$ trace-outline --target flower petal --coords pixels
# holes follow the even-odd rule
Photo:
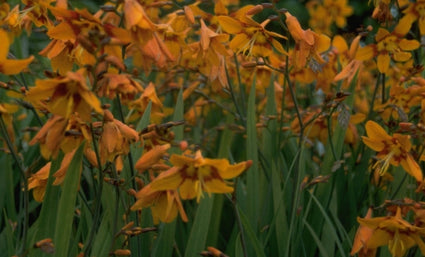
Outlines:
[[[390,65],[390,61],[391,59],[389,55],[387,54],[379,54],[377,58],[377,63],[378,69],[381,73],[385,73],[387,72]]]

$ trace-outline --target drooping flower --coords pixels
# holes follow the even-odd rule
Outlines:
[[[140,172],[142,172],[146,170],[155,164],[159,163],[160,159],[164,156],[167,150],[171,147],[170,144],[165,144],[163,145],[156,145],[151,149],[145,152],[137,162],[136,161],[135,168]]]
[[[125,104],[126,103],[135,99],[137,93],[143,92],[143,88],[138,81],[137,81],[128,74],[107,73],[102,75],[98,82],[97,93],[100,98],[104,96],[110,98],[108,99],[113,99],[119,94]]]
[[[73,112],[78,112],[81,118],[86,121],[91,120],[91,111],[92,109],[101,114],[103,113],[100,103],[100,101],[90,89],[86,82],[87,78],[85,69],[81,69],[75,72],[69,72],[64,76],[60,76],[55,78],[40,80],[36,80],[36,86],[30,89],[27,94],[27,99],[35,105],[45,105],[48,111],[68,119]]]
[[[33,191],[33,196],[36,201],[42,202],[44,197],[46,188],[51,167],[51,162],[46,163],[40,170],[33,174],[28,180],[28,189]],[[60,185],[64,181],[66,173],[74,155],[77,149],[74,150],[66,154],[65,155],[61,163],[60,167],[53,175],[55,178],[52,185]]]
[[[159,34],[159,28],[150,18],[146,12],[144,7],[136,0],[125,0],[123,8],[126,28],[131,32],[131,36],[134,43],[130,44],[127,49],[127,54],[133,57],[133,61],[136,66],[143,67],[148,73],[150,70],[153,63],[160,68],[165,68],[168,62],[173,62],[175,58],[168,49],[163,40]]]
[[[76,114],[71,115],[69,119],[56,115],[52,115],[29,143],[31,145],[38,143],[40,144],[40,150],[41,154],[45,159],[49,159],[51,157],[55,158],[57,155],[60,149],[66,153],[70,152],[77,148],[84,140],[91,141],[91,133],[87,124]]]
[[[416,245],[418,246],[423,256],[425,253],[425,244],[422,237],[425,233],[425,228],[421,228],[411,224],[402,217],[401,208],[397,207],[395,216],[380,217],[372,218],[359,218],[357,219],[361,226],[363,226],[373,230],[371,235],[365,243],[366,249],[375,249],[384,245],[388,245],[388,248],[391,254],[396,257],[400,257],[404,256],[407,250]]]
[[[4,122],[5,123],[7,132],[10,140],[13,142],[15,141],[15,134],[13,126],[13,114],[19,110],[19,106],[14,104],[4,103],[0,103],[0,115]]]
[[[95,65],[97,59],[99,60],[101,56],[114,56],[121,59],[121,46],[130,42],[130,37],[129,32],[122,28],[116,27],[111,24],[103,24],[99,17],[99,13],[94,15],[85,10],[69,10],[56,6],[48,7],[52,13],[60,22],[54,26],[52,25],[48,26],[47,34],[51,39],[50,43],[39,53],[50,59],[53,71],[58,72],[63,75],[72,70],[75,64],[80,66],[89,65]]]
[[[301,68],[305,66],[309,60],[315,63],[320,65],[325,63],[325,61],[322,57],[321,54],[330,48],[330,38],[325,35],[316,33],[310,29],[306,30],[303,30],[297,18],[292,15],[288,12],[286,12],[286,22],[288,29],[296,44],[292,54],[292,61],[296,68]]]
[[[131,210],[139,210],[145,208],[150,207],[152,214],[154,224],[158,224],[160,220],[161,221],[167,223],[172,222],[176,217],[178,213],[184,222],[188,222],[188,219],[181,202],[178,192],[175,190],[160,190],[162,191],[153,190],[150,184],[146,186],[135,195],[137,200],[131,208]]]
[[[115,119],[112,114],[109,110],[105,110],[102,131],[99,144],[99,151],[101,163],[103,164],[107,161],[113,162],[116,156],[126,154],[130,151],[130,143],[139,141],[139,136],[136,131],[120,121]]]
[[[371,256],[371,257],[375,256],[376,250],[377,249],[370,249],[366,246],[369,240],[373,233],[373,229],[369,227],[362,224],[361,223],[359,227],[357,230],[355,235],[353,244],[352,249],[350,253],[352,256],[357,253],[358,253],[360,257],[362,257]],[[367,213],[364,219],[371,219],[372,217],[372,208],[369,208]]]
[[[141,96],[137,99],[129,103],[129,106],[134,113],[130,116],[128,120],[130,122],[140,118],[142,116],[151,101],[151,121],[154,123],[160,123],[164,117],[168,114],[170,110],[168,108],[164,107],[162,102],[159,98],[156,92],[156,88],[154,84],[150,82],[143,92]]]
[[[377,158],[379,159],[376,163],[373,168],[377,168],[380,172],[381,175],[386,172],[390,165],[398,166],[401,165],[405,171],[416,179],[417,181],[422,182],[423,178],[422,172],[418,164],[414,159],[410,152],[412,147],[409,135],[403,135],[395,132],[391,137],[378,123],[369,120],[366,124],[366,129],[367,137],[363,136],[362,138],[364,143],[373,150],[377,152]]]
[[[195,154],[195,156],[177,155],[173,154],[170,158],[173,167],[162,173],[155,179],[150,184],[153,191],[172,190],[179,189],[179,192],[182,199],[191,199],[195,198],[199,201],[204,192],[211,193],[229,193],[233,192],[233,189],[225,179],[230,179],[236,177],[251,166],[252,161],[246,161],[231,165],[226,159],[214,159],[204,158],[199,150]]]

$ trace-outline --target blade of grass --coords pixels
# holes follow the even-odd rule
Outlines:
[[[155,257],[159,256],[163,257],[172,256],[173,248],[174,237],[175,237],[176,220],[172,221],[174,222],[168,223],[164,223],[160,225],[158,237],[154,244],[153,251],[152,249],[151,257]]]
[[[197,209],[195,218],[191,230],[190,234],[187,241],[187,246],[185,252],[185,257],[189,257],[198,255],[202,250],[206,248],[205,245],[208,234],[211,217],[212,213],[213,213],[214,195],[210,197],[206,197],[202,199]]]
[[[327,229],[327,232],[324,231],[323,233],[327,238],[332,237],[332,238],[336,244],[340,252],[341,256],[347,256],[345,251],[341,243],[336,230],[335,231],[335,226],[328,214],[325,210],[321,203],[319,201],[313,194],[310,190],[308,192],[310,196],[316,204],[326,222],[329,226],[329,227],[334,229]]]
[[[137,132],[138,131],[141,131],[142,129],[147,127],[149,125],[150,121],[151,111],[152,105],[152,101],[149,101],[148,105],[144,111],[142,117],[136,127]]]
[[[5,155],[1,157],[1,162],[4,169],[0,174],[0,188],[2,196],[0,200],[0,210],[5,212],[10,219],[16,221],[17,217],[15,206],[15,197],[14,188],[15,184],[13,176],[12,160],[9,155]]]
[[[100,225],[94,241],[92,249],[91,256],[107,256],[109,255],[109,251],[112,238],[112,233],[111,220],[113,215],[112,214],[112,209],[106,209],[102,217]],[[104,193],[107,190],[103,190]]]
[[[330,257],[330,256],[327,251],[325,247],[320,240],[315,231],[309,223],[304,219],[304,224],[307,228],[316,244],[320,252],[321,256],[326,257]]]
[[[75,204],[78,192],[79,183],[80,179],[80,175],[82,168],[82,164],[83,152],[85,143],[82,143],[76,151],[67,171],[63,184],[61,196],[59,202],[58,208],[57,217],[59,217],[56,221],[55,234],[54,241],[56,250],[55,255],[59,257],[68,256],[69,242],[72,237],[72,228],[75,208]]]
[[[5,210],[3,210],[3,214],[5,225],[5,226],[0,236],[1,242],[4,242],[1,244],[2,253],[6,252],[8,257],[9,256],[14,256],[14,252],[15,246],[13,230],[12,225],[9,218],[5,212]],[[5,247],[5,249],[2,248]]]
[[[239,212],[242,224],[244,229],[244,233],[246,233],[247,239],[249,239],[253,248],[255,252],[255,256],[260,257],[266,257],[266,256],[264,252],[264,247],[260,241],[258,239],[251,225],[250,224],[248,219],[239,206],[236,207],[239,209]]]

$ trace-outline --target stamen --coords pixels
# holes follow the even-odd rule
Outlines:
[[[383,176],[386,172],[388,169],[393,156],[394,156],[395,152],[396,149],[394,149],[389,153],[382,159],[376,162],[372,167],[374,169],[378,168],[380,176]]]

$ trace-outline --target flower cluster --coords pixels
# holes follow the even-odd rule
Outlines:
[[[95,219],[89,236],[78,235],[82,243],[80,256],[91,255],[94,234],[99,232],[101,212],[112,194],[116,200],[115,222],[107,225],[113,236],[109,255],[130,256],[129,242],[143,230],[138,224],[172,223],[179,214],[182,221],[188,222],[203,198],[218,194],[227,194],[235,210],[235,219],[240,219],[238,197],[249,197],[241,201],[241,208],[249,209],[250,185],[268,181],[264,189],[273,184],[281,187],[259,195],[278,194],[287,198],[287,182],[299,182],[300,173],[291,171],[304,167],[300,156],[311,156],[310,173],[320,179],[293,186],[292,191],[326,182],[335,174],[358,178],[354,172],[360,166],[370,168],[362,175],[370,188],[369,204],[362,198],[354,206],[377,205],[376,195],[390,191],[394,177],[404,177],[411,194],[424,194],[425,186],[422,168],[425,157],[425,79],[423,75],[423,45],[421,39],[425,34],[425,1],[373,1],[372,25],[351,28],[348,19],[355,11],[348,1],[308,0],[306,6],[311,20],[304,22],[284,4],[277,2],[240,6],[238,1],[215,0],[211,6],[203,1],[161,1],[119,0],[107,2],[95,11],[75,8],[66,0],[22,0],[18,6],[0,0],[0,90],[6,92],[0,96],[1,154],[12,155],[21,171],[22,195],[32,191],[32,198],[21,205],[28,207],[28,201],[42,202],[49,198],[50,188],[65,184],[68,173],[78,174],[78,201]],[[404,256],[408,249],[416,246],[425,255],[424,203],[408,199],[398,202],[386,199],[387,216],[372,218],[372,208],[364,218],[358,218],[359,226],[351,253],[374,257],[379,246],[388,245],[392,256]],[[42,41],[32,55],[17,51],[21,38]],[[38,238],[37,248],[55,248],[51,239]],[[225,256],[220,250],[209,246],[205,256]],[[282,222],[251,222],[254,228]],[[277,141],[276,146],[260,145],[268,139]],[[273,214],[279,212],[278,200],[273,201]],[[293,155],[285,151],[295,145],[299,148]],[[292,208],[301,210],[296,196]],[[83,161],[75,165],[81,148]],[[351,33],[338,33],[344,29],[352,29]],[[28,236],[25,225],[21,237]],[[331,168],[328,160],[336,161]],[[80,206],[74,210],[79,216]],[[333,172],[323,171],[324,166]],[[221,139],[227,146],[219,145]]]

